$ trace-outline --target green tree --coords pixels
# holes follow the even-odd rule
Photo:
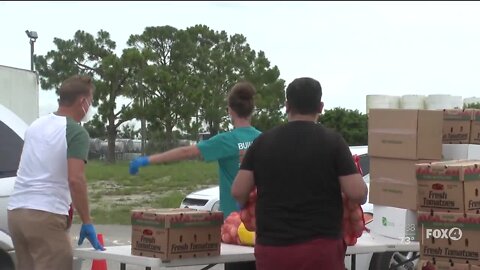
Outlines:
[[[238,78],[234,72],[234,63],[230,53],[232,46],[225,31],[220,32],[215,31],[204,25],[197,25],[186,29],[196,46],[195,53],[191,63],[195,75],[198,80],[191,84],[200,100],[197,110],[198,120],[207,124],[209,133],[213,135],[217,134],[221,127],[221,123],[228,123],[225,101],[228,90]]]
[[[125,49],[119,58],[115,53],[116,43],[112,40],[108,32],[100,30],[95,37],[84,31],[79,30],[75,34],[73,39],[65,40],[58,38],[54,38],[54,43],[58,49],[49,51],[45,56],[38,56],[35,60],[35,65],[39,74],[42,88],[47,90],[59,87],[62,81],[73,74],[88,74],[94,78],[96,88],[93,105],[98,105],[98,113],[102,122],[106,124],[108,147],[107,162],[115,162],[115,141],[118,127],[124,122],[133,118],[128,105],[117,109],[117,97],[126,96],[132,93],[132,87],[128,78],[134,77],[143,63],[142,55],[135,49]]]
[[[362,114],[357,110],[351,110],[338,107],[330,110],[325,110],[324,114],[319,117],[319,122],[325,126],[333,129],[342,134],[347,143],[351,146],[364,145],[368,145],[368,119],[366,114]]]
[[[191,85],[201,97],[199,105],[198,116],[208,125],[208,131],[213,135],[227,128],[230,122],[226,110],[226,98],[231,87],[238,81],[244,79],[252,82],[257,88],[256,100],[257,104],[257,112],[253,121],[254,125],[263,130],[273,127],[282,121],[282,114],[280,110],[284,104],[284,92],[285,84],[283,80],[279,79],[280,72],[276,66],[270,68],[270,62],[265,58],[265,53],[261,51],[257,54],[249,45],[246,38],[240,34],[229,35],[224,31],[215,31],[204,25],[197,25],[186,30],[197,45],[196,54],[192,60],[193,71],[198,76],[191,78],[199,80],[196,83],[192,81]]]
[[[464,104],[464,109],[480,109],[480,103],[471,103],[469,104]]]
[[[195,114],[196,109],[195,104],[195,96],[192,92],[189,84],[192,71],[189,63],[195,49],[195,45],[190,40],[186,32],[170,26],[163,26],[159,27],[146,27],[144,31],[141,35],[131,35],[127,43],[143,54],[147,63],[142,70],[142,94],[146,96],[147,100],[144,105],[143,111],[147,120],[151,123],[151,127],[163,131],[167,142],[173,142],[173,129],[188,120],[189,121]]]
[[[246,70],[246,78],[254,84],[257,90],[256,100],[256,112],[254,117],[252,120],[252,124],[260,130],[265,131],[274,127],[286,121],[286,115],[281,112],[281,110],[285,103],[285,81],[279,78],[280,72],[277,66],[270,68],[270,64],[263,51],[259,51],[256,58],[252,62],[251,68]]]
[[[100,116],[96,113],[91,120],[87,122],[83,125],[84,127],[88,132],[90,136],[90,138],[98,138],[103,140],[106,139],[107,135],[105,124],[100,120]]]
[[[118,133],[118,138],[127,139],[136,139],[140,131],[141,130],[136,130],[134,129],[135,125],[132,123],[129,123],[122,125]]]

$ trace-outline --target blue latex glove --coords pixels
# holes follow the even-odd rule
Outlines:
[[[82,245],[83,242],[85,238],[87,238],[93,247],[97,250],[105,250],[105,249],[99,242],[97,236],[97,234],[93,225],[94,224],[82,224],[80,232],[80,236],[78,241],[78,245]]]
[[[148,157],[149,156],[140,156],[142,157],[138,157],[132,160],[130,163],[129,171],[131,175],[134,175],[138,173],[140,167],[149,165],[150,163]]]

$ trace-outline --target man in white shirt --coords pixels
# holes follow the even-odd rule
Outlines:
[[[34,121],[26,131],[23,149],[13,193],[9,200],[8,209],[8,223],[17,257],[17,270],[72,269],[73,265],[72,249],[68,230],[71,223],[69,212],[71,203],[75,207],[83,223],[80,232],[79,246],[86,237],[96,250],[105,250],[98,241],[94,226],[91,222],[89,210],[86,179],[84,171],[88,156],[89,144],[89,134],[79,123],[87,114],[92,102],[94,86],[91,78],[86,76],[73,76],[63,82],[57,93],[59,97],[59,106],[57,112],[41,117]]]

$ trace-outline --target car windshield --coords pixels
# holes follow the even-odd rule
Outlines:
[[[4,122],[0,121],[0,138],[3,138],[0,142],[0,178],[16,176],[17,171],[23,146],[23,140],[11,129],[7,126]]]

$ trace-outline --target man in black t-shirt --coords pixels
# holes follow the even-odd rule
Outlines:
[[[288,269],[305,270],[314,269],[345,270],[344,261],[346,246],[343,241],[342,228],[343,207],[341,193],[343,192],[350,201],[362,204],[366,202],[368,190],[354,163],[349,147],[341,135],[315,122],[323,109],[322,90],[319,82],[311,78],[298,78],[288,85],[286,92],[287,100],[286,107],[289,123],[272,129],[259,136],[250,147],[245,156],[232,187],[232,194],[241,205],[245,204],[253,187],[257,186],[256,219],[256,240],[255,251],[257,270],[274,270]]]

